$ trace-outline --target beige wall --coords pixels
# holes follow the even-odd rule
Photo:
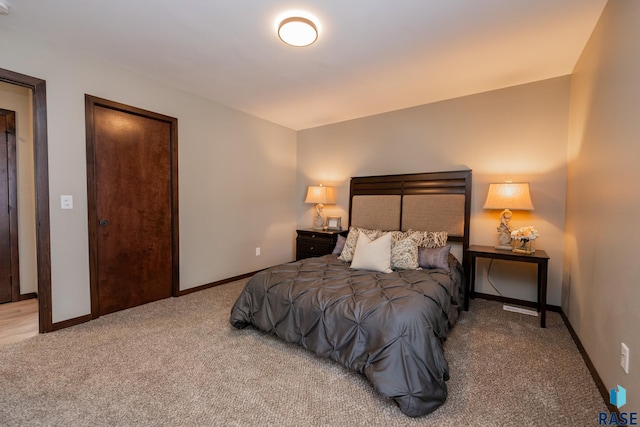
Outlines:
[[[617,0],[608,2],[595,30],[575,68],[571,81],[571,103],[568,172],[566,258],[563,305],[571,323],[608,389],[621,385],[627,389],[628,404],[621,411],[640,411],[640,308],[640,266],[636,244],[640,239],[640,230],[634,222],[640,217],[640,138],[640,43],[640,2],[632,0]],[[625,342],[630,348],[630,371],[627,376],[620,367],[620,342]]]
[[[51,240],[53,322],[57,322],[88,314],[90,309],[88,250],[84,94],[90,94],[178,118],[179,142],[180,278],[182,290],[292,260],[295,231],[296,132],[256,118],[114,66],[49,45],[28,35],[0,27],[1,68],[47,80],[47,90]],[[73,195],[75,210],[60,210],[61,194]],[[255,247],[262,247],[262,256],[255,257]]]
[[[537,244],[551,255],[548,302],[560,306],[566,176],[566,158],[569,91],[569,76],[548,80],[426,105],[298,132],[298,178],[297,195],[298,227],[309,227],[312,223],[312,207],[303,203],[306,187],[311,184],[336,185],[337,205],[324,207],[326,215],[341,215],[346,226],[348,215],[349,180],[351,176],[426,172],[470,168],[473,172],[471,244],[495,245],[495,230],[499,223],[499,211],[482,210],[490,182],[501,182],[507,179],[530,182],[535,212],[514,212],[512,226],[536,225],[541,234]],[[491,271],[491,280],[505,297],[536,301],[535,265],[506,263],[497,261]],[[497,294],[486,281],[487,263],[483,260],[478,263],[479,278],[476,287],[479,292]]]
[[[36,248],[34,172],[34,163],[32,113],[32,94],[31,89],[0,82],[0,108],[16,111],[16,149],[18,200],[18,231],[20,282],[20,294],[37,292],[37,265]]]

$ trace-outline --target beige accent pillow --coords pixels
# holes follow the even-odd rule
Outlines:
[[[434,232],[409,230],[407,233],[413,234],[417,235],[419,240],[417,244],[421,247],[432,248],[444,247],[447,243],[448,233],[445,231]]]
[[[358,237],[356,246],[351,264],[351,269],[361,269],[385,273],[391,273],[391,240],[392,236],[389,232],[374,240],[371,240],[364,231],[360,231]]]
[[[360,231],[363,231],[371,240],[375,240],[379,236],[381,232],[380,230],[372,230],[350,226],[348,234],[343,248],[338,258],[343,261],[348,262],[352,261],[353,256]]]
[[[421,239],[421,236],[415,233],[409,233],[393,232],[391,251],[391,267],[394,269],[409,269],[414,270],[419,268],[418,255],[418,244]]]

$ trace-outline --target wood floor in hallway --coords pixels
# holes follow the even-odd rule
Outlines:
[[[38,304],[37,299],[28,299],[23,301],[0,304],[0,345],[17,342],[36,335],[39,333],[38,326]]]

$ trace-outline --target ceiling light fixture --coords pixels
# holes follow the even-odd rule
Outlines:
[[[9,8],[9,4],[4,0],[0,0],[0,14],[3,15],[8,15],[10,10]]]
[[[298,47],[304,47],[312,44],[318,39],[318,31],[314,22],[309,19],[301,17],[290,17],[281,21],[278,27],[278,36],[284,43]]]

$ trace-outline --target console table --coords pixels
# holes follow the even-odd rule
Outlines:
[[[467,266],[468,282],[468,288],[465,297],[465,306],[468,306],[468,298],[474,296],[475,284],[476,258],[483,258],[532,263],[537,264],[537,310],[540,314],[540,326],[545,329],[546,323],[546,303],[547,285],[548,265],[549,257],[545,251],[536,249],[534,253],[530,254],[522,254],[513,252],[506,250],[498,250],[491,246],[471,245],[467,250],[469,266]]]

